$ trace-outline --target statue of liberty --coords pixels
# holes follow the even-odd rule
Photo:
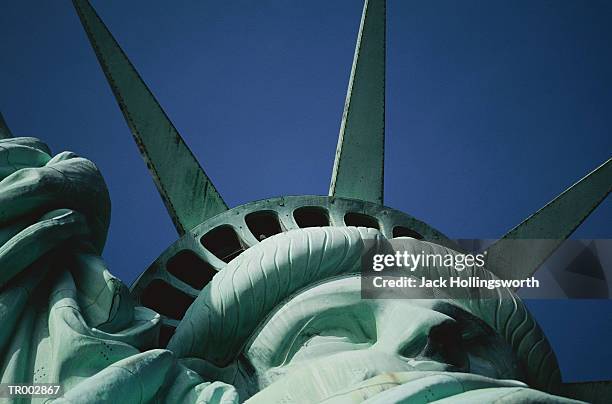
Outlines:
[[[220,403],[400,403],[522,403],[611,402],[612,383],[563,383],[555,355],[536,321],[513,290],[502,288],[486,295],[476,289],[466,289],[460,298],[435,290],[401,299],[362,299],[361,259],[371,245],[387,248],[392,241],[406,250],[459,255],[462,249],[437,230],[416,218],[383,205],[383,181],[385,90],[385,0],[365,0],[328,195],[276,197],[229,208],[129,60],[87,0],[74,0],[74,5],[113,92],[180,237],[129,288],[111,274],[101,257],[109,225],[110,201],[105,182],[93,162],[67,151],[54,155],[44,143],[35,138],[13,137],[4,120],[0,122],[0,365],[0,384],[46,383],[62,385],[59,398],[12,397],[13,402]],[[485,268],[473,269],[481,279],[522,279],[531,276],[541,264],[609,194],[612,186],[612,161],[608,160],[488,248]],[[416,274],[434,279],[447,275],[442,268],[418,267]],[[505,242],[518,239],[550,239],[545,245],[520,244]]]

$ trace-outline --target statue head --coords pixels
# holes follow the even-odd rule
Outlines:
[[[307,393],[310,401],[320,401],[338,394],[363,394],[373,396],[381,391],[367,384],[374,380],[392,377],[395,382],[386,380],[388,386],[413,378],[454,377],[497,387],[504,384],[520,386],[520,382],[503,382],[507,379],[524,381],[531,386],[550,391],[558,386],[559,374],[554,355],[541,331],[518,298],[508,289],[484,296],[467,293],[464,299],[453,298],[433,289],[399,299],[362,299],[361,258],[372,245],[386,250],[390,243],[378,230],[359,227],[326,227],[294,230],[273,236],[252,247],[236,258],[206,286],[186,313],[168,346],[192,368],[212,379],[225,381],[235,386],[244,398],[253,397],[254,402],[277,402],[280,396],[296,399]],[[424,248],[443,254],[454,253],[442,245],[401,237],[400,242],[407,251],[418,251]],[[418,268],[413,275],[435,278],[443,274],[443,268]],[[480,276],[492,276],[482,268]]]

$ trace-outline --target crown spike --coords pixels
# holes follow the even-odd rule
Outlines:
[[[384,0],[366,0],[364,5],[342,119],[329,193],[330,196],[337,196],[364,200],[383,204],[384,168],[385,97],[385,62],[386,8]]]
[[[212,216],[227,210],[227,206],[189,148],[138,73],[96,12],[87,0],[73,0],[74,5],[104,73],[108,81],[161,196],[180,236]]]
[[[13,136],[1,112],[0,113],[0,139],[5,139],[10,138]]]
[[[524,279],[533,275],[544,261],[556,250],[607,196],[612,189],[612,158],[604,163],[517,226],[511,230],[499,240],[487,249],[487,261],[488,269],[502,279]]]

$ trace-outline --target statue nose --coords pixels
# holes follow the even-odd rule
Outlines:
[[[455,320],[444,314],[434,310],[417,306],[401,305],[402,307],[396,307],[379,317],[380,330],[377,341],[372,348],[409,359],[421,359],[442,362],[455,367],[464,368],[465,362],[461,350],[461,337],[458,325]]]

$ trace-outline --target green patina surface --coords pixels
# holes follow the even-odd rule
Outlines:
[[[136,305],[127,288],[110,274],[99,255],[108,226],[109,202],[104,183],[93,163],[67,152],[52,157],[41,143],[27,137],[0,141],[1,151],[20,160],[2,159],[18,166],[3,165],[0,192],[2,243],[0,250],[0,299],[2,382],[60,383],[66,390],[62,400],[69,402],[236,402],[248,399],[254,402],[360,402],[366,399],[388,402],[388,393],[408,399],[422,396],[433,385],[437,398],[478,393],[486,387],[495,398],[513,394],[552,398],[527,386],[554,392],[560,381],[554,356],[537,325],[517,298],[509,290],[504,300],[465,295],[465,299],[391,300],[362,300],[358,271],[368,241],[385,246],[387,238],[379,230],[351,226],[298,228],[263,239],[232,260],[203,288],[180,322],[166,349],[157,349],[161,318],[155,311]],[[447,332],[481,333],[482,343],[433,349],[432,344],[442,343]],[[405,248],[416,251],[426,247],[439,251],[453,251],[436,243],[405,238]],[[443,354],[449,349],[465,358],[457,361]],[[424,268],[421,275],[436,277],[438,272]],[[434,331],[448,327],[444,333]]]
[[[612,158],[604,163],[506,234],[503,238],[487,249],[487,259],[490,269],[497,274],[500,278],[525,277],[531,276],[535,271],[574,231],[609,194],[612,189]],[[531,243],[530,239],[539,239],[539,243]]]
[[[74,4],[104,72],[136,142],[176,228],[181,235],[207,219],[223,211],[227,210],[227,206],[176,129],[113,37],[87,1],[75,0]]]
[[[1,113],[0,114],[0,139],[3,139],[12,137],[12,134]]]
[[[573,401],[562,396],[607,403],[612,395],[609,382],[563,384],[554,353],[538,325],[513,291],[504,289],[488,294],[466,288],[464,296],[450,298],[433,289],[411,299],[361,299],[359,270],[362,256],[372,244],[386,250],[392,237],[407,250],[457,254],[457,247],[440,232],[411,216],[383,206],[385,1],[370,0],[365,3],[342,123],[329,197],[317,196],[283,197],[254,202],[229,210],[145,84],[87,1],[75,0],[75,6],[116,97],[181,237],[136,281],[131,291],[109,272],[100,256],[109,226],[110,202],[104,181],[93,163],[67,151],[54,156],[45,144],[34,138],[13,137],[0,115],[0,339],[0,383],[60,383],[65,390],[57,402],[90,403],[102,402],[233,403],[247,400],[254,403],[532,402],[561,403]],[[610,160],[507,234],[506,239],[550,238],[563,241],[611,191]],[[529,252],[526,260],[511,263],[506,257],[517,252],[500,242],[489,249],[488,269],[475,270],[480,277],[529,276],[558,245],[557,241],[543,249]],[[447,274],[443,268],[417,267],[414,276],[434,279]],[[21,402],[42,402],[46,400],[23,398]],[[163,283],[166,289],[152,289]]]
[[[386,18],[385,1],[377,0],[366,0],[363,11],[347,93],[342,120],[330,187],[328,195],[359,199],[383,204],[384,178],[385,107],[385,52]]]

